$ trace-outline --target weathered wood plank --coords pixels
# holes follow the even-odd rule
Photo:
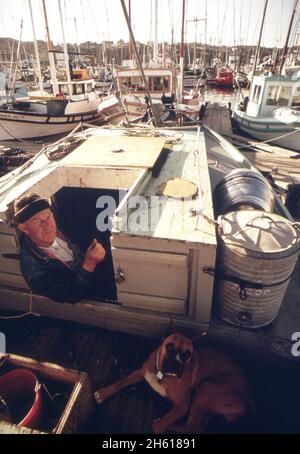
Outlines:
[[[161,152],[166,140],[165,138],[159,137],[153,137],[146,140],[142,137],[131,137],[123,136],[121,141],[119,136],[109,136],[105,137],[93,136],[86,141],[62,161],[64,165],[82,165],[86,166],[91,165],[122,167],[152,168]]]

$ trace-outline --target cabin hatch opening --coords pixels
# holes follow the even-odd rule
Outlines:
[[[69,187],[63,187],[52,197],[52,201],[57,222],[58,228],[64,235],[81,248],[82,252],[86,250],[94,238],[100,242],[106,251],[106,256],[103,262],[98,265],[95,272],[96,274],[95,284],[92,293],[92,299],[99,300],[117,301],[117,296],[113,264],[111,248],[111,219],[114,214],[116,208],[126,194],[126,190],[122,191],[111,189],[100,189]],[[105,224],[105,229],[101,227]]]

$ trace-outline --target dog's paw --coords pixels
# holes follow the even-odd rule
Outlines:
[[[161,419],[155,419],[152,426],[152,430],[154,434],[159,434],[163,433],[165,428],[161,421]]]
[[[94,395],[96,402],[100,404],[102,403],[109,397],[105,391],[104,387],[102,390],[101,388],[95,392]]]

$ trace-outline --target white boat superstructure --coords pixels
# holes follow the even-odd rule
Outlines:
[[[108,122],[117,126],[123,120],[133,121],[144,116],[147,111],[147,104],[145,100],[146,92],[141,74],[138,69],[128,68],[121,68],[116,70],[118,92],[117,96],[110,97],[110,101],[105,99],[99,108],[106,117]],[[162,95],[170,99],[175,92],[175,73],[173,69],[155,67],[151,68],[144,68],[146,80],[153,104],[158,109],[162,106],[161,99]],[[112,107],[113,110],[111,114]]]
[[[145,98],[146,92],[139,69],[117,69],[117,74],[118,94],[105,100],[100,104],[99,108],[109,123],[116,125],[120,124],[121,120],[132,121],[141,118],[147,113],[148,107]],[[199,106],[199,99],[193,95],[183,98],[183,103],[180,104],[176,103],[176,74],[175,69],[156,67],[148,67],[143,69],[151,98],[153,107],[158,117],[164,122],[170,119],[174,120],[177,114],[181,114],[188,117],[192,120],[196,120],[198,116]]]
[[[101,100],[95,91],[95,81],[89,77],[84,70],[79,70],[73,75],[77,77],[68,82],[63,80],[57,80],[58,92],[56,95],[38,91],[31,91],[29,97],[25,98],[17,99],[1,106],[0,111],[0,140],[8,140],[28,138],[39,138],[69,132],[80,122],[95,124],[99,124],[103,119],[103,114],[97,109]]]
[[[297,151],[300,151],[300,134],[299,127],[300,125],[298,117],[289,115],[290,121],[286,121],[287,116],[282,114],[282,108],[289,109],[297,109],[300,105],[300,76],[299,72],[291,76],[279,76],[271,74],[264,76],[255,76],[252,83],[249,98],[245,98],[245,100],[234,108],[232,117],[235,124],[239,130],[251,136],[264,141],[269,141],[277,145]]]

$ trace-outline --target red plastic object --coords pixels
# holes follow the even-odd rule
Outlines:
[[[17,422],[18,427],[25,426],[32,429],[38,429],[42,418],[42,405],[41,386],[35,374],[30,369],[15,369],[0,376],[0,394],[7,403],[12,414],[21,420]]]

